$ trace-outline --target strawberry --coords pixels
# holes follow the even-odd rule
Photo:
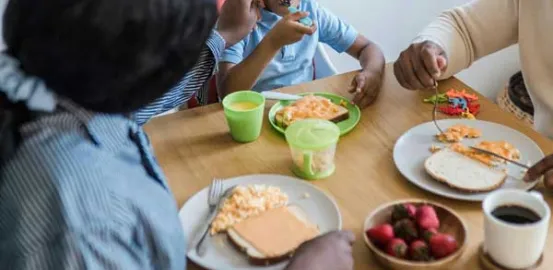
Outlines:
[[[407,245],[403,239],[398,238],[394,238],[387,244],[386,249],[386,253],[392,256],[403,259],[406,258],[408,248]]]
[[[450,235],[439,233],[435,235],[430,239],[430,248],[433,256],[438,259],[448,256],[456,251],[458,247],[458,244],[455,238]]]
[[[438,229],[440,225],[440,222],[438,218],[435,210],[432,206],[426,205],[425,205],[418,208],[416,218],[417,224],[421,230]]]
[[[389,224],[382,224],[384,225],[377,226],[367,230],[366,234],[369,239],[375,244],[382,247],[385,247],[391,239],[392,240],[395,236],[393,227]]]
[[[407,218],[411,218],[414,219],[416,215],[416,207],[411,204],[408,203],[404,204],[400,204],[396,205],[393,207],[392,216],[392,222],[396,222],[403,219]]]
[[[431,229],[423,231],[422,234],[422,238],[428,243],[429,243],[431,238],[436,234],[438,233],[436,229],[432,228]]]
[[[428,246],[424,241],[420,240],[415,240],[417,241],[414,241],[410,244],[409,253],[410,258],[415,261],[429,261],[430,259],[430,251]]]
[[[418,238],[418,232],[417,228],[415,224],[412,220],[408,219],[402,219],[394,224],[394,232],[396,236],[404,240],[409,243],[414,240]]]

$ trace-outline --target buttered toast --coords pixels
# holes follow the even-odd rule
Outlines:
[[[285,107],[276,112],[275,117],[275,121],[277,125],[283,128],[286,128],[296,121],[306,119],[321,119],[331,121],[337,123],[349,119],[349,111],[342,106],[332,103],[328,98],[312,95],[308,95]]]
[[[257,216],[249,218],[237,224],[227,231],[228,238],[235,246],[247,255],[250,262],[255,265],[268,265],[280,262],[289,258],[293,253],[302,243],[318,236],[320,233],[317,227],[309,222],[305,213],[298,206],[287,206],[266,211]]]

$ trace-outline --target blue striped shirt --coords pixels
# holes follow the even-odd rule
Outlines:
[[[120,115],[95,113],[84,109],[65,99],[58,97],[58,106],[55,113],[43,115],[21,126],[22,141],[14,156],[5,164],[0,174],[0,269],[185,269],[187,244],[180,225],[176,203],[169,189],[165,178],[153,155],[146,135],[139,125],[155,114],[180,105],[196,91],[200,89],[212,73],[217,60],[224,49],[224,40],[215,32],[207,42],[208,46],[195,68],[186,75],[181,83],[161,98],[134,115],[134,121]]]

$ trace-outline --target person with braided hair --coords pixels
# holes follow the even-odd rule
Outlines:
[[[137,112],[144,112],[142,120],[150,114],[182,103],[191,85],[201,84],[209,78],[223,50],[241,40],[254,26],[256,14],[251,0],[226,0],[215,30],[217,0],[10,0],[5,13],[3,33],[8,49],[0,54],[0,269],[186,269],[186,249],[188,245],[181,227],[175,202],[160,167],[157,163],[146,135],[137,120]],[[353,264],[351,253],[352,234],[347,232],[332,232],[305,244],[292,260],[289,269],[351,269]]]

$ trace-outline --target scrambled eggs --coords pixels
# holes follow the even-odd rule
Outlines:
[[[211,224],[210,233],[212,235],[225,231],[240,222],[249,217],[257,215],[265,211],[276,208],[286,206],[288,203],[288,196],[277,187],[261,185],[251,185],[247,186],[239,186],[234,189],[232,193],[222,204],[219,211]]]
[[[465,138],[478,138],[483,134],[480,130],[463,125],[459,124],[460,125],[455,125],[449,128],[441,134],[436,135],[438,140],[445,143],[456,143],[461,141]]]

